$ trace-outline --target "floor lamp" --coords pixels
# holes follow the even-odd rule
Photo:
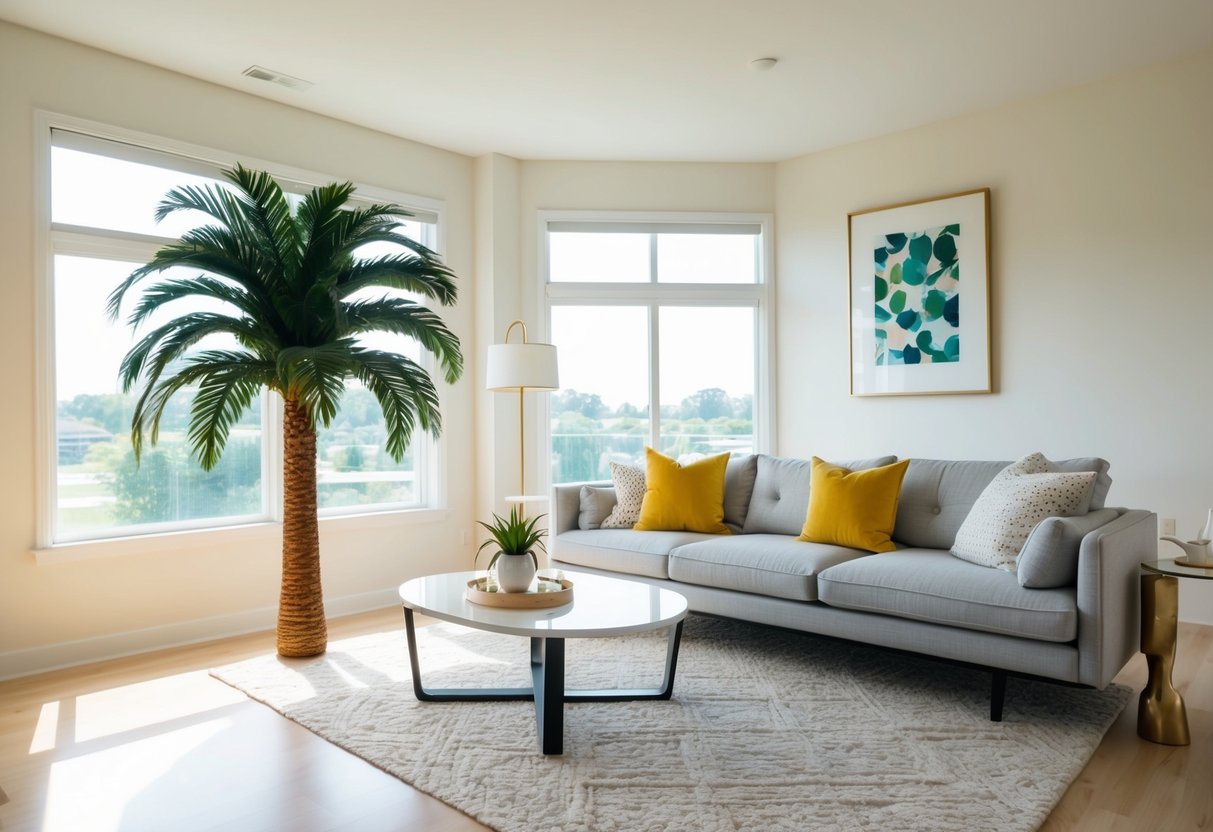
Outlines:
[[[487,357],[486,388],[495,392],[517,392],[519,413],[519,496],[506,498],[507,502],[522,503],[546,499],[542,497],[526,496],[525,465],[524,393],[528,391],[551,391],[559,388],[556,347],[551,344],[529,342],[527,328],[521,320],[514,320],[509,324],[502,343],[489,345]],[[522,327],[522,343],[509,343],[510,336],[515,327]]]

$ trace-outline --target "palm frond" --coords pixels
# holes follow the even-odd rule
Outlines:
[[[223,226],[236,230],[245,229],[245,222],[231,190],[216,184],[182,186],[171,189],[156,207],[155,216],[157,222],[163,221],[170,214],[181,211],[195,211],[205,214]]]
[[[455,276],[451,270],[437,259],[415,254],[397,254],[359,260],[352,263],[337,277],[336,283],[340,298],[345,299],[357,292],[372,287],[401,289],[431,298],[447,307],[456,301]]]
[[[263,357],[276,351],[277,344],[273,334],[248,317],[235,317],[214,312],[194,312],[175,318],[146,334],[129,351],[120,365],[120,378],[124,392],[129,392],[146,370],[148,383],[155,384],[166,366],[183,356],[185,351],[206,337],[214,335],[231,335],[252,352]]]
[[[375,350],[356,349],[353,353],[355,375],[377,399],[383,412],[387,436],[386,449],[394,460],[399,461],[403,456],[417,426],[437,437],[442,429],[438,393],[427,373],[411,359],[395,353]]]
[[[334,226],[331,241],[336,255],[352,255],[355,249],[370,242],[386,241],[395,243],[394,236],[404,236],[395,231],[401,220],[413,216],[410,212],[397,205],[391,204],[374,204],[350,210],[342,211]]]
[[[184,299],[201,299],[219,301],[252,318],[262,319],[262,306],[242,288],[220,279],[203,275],[193,277],[167,279],[146,288],[126,321],[133,327],[137,327],[167,304]]]
[[[218,462],[226,445],[232,426],[257,398],[265,382],[264,372],[250,372],[247,364],[225,367],[212,365],[207,368],[208,372],[199,379],[199,389],[192,402],[188,434],[191,449],[204,470],[211,470]]]
[[[414,338],[425,349],[437,357],[444,370],[444,379],[453,385],[462,375],[463,361],[458,337],[453,334],[438,315],[427,308],[407,299],[386,297],[376,300],[357,301],[343,304],[343,328],[340,335],[350,335],[374,332],[389,332]]]
[[[205,227],[192,230],[183,235],[182,241],[162,247],[148,263],[136,269],[112,291],[107,300],[107,312],[112,320],[118,317],[126,293],[135,285],[149,276],[175,268],[194,268],[207,273],[206,280],[221,278],[242,289],[248,298],[248,303],[240,304],[241,308],[264,321],[283,337],[287,331],[277,307],[281,304],[282,290],[267,285],[260,275],[266,264],[256,257],[241,259],[247,252],[242,253],[233,233],[226,229]]]
[[[178,266],[201,268],[228,276],[255,291],[267,291],[277,283],[278,279],[273,259],[251,242],[241,236],[242,230],[213,225],[204,225],[185,231],[178,243],[168,250],[173,255],[171,260],[160,258],[163,264],[160,268]]]
[[[306,195],[296,214],[296,221],[300,231],[303,253],[293,289],[297,291],[304,291],[316,282],[314,278],[320,272],[333,272],[340,247],[337,242],[342,226],[342,215],[348,213],[343,209],[354,189],[352,182],[326,184],[315,188]]]
[[[357,350],[352,339],[340,339],[333,342],[312,347],[289,347],[280,351],[277,358],[277,377],[285,396],[299,401],[306,406],[315,426],[328,426],[336,415],[346,382],[354,367],[353,353]]]
[[[144,441],[154,444],[158,441],[160,423],[168,403],[175,394],[203,379],[213,372],[242,372],[250,378],[256,378],[262,386],[274,381],[275,366],[250,353],[233,350],[207,350],[191,354],[179,368],[146,387],[136,403],[132,419],[132,447],[137,461],[140,457]]]
[[[217,185],[187,186],[171,190],[157,208],[157,221],[176,211],[199,211],[211,217],[215,222],[200,225],[185,232],[180,239],[180,245],[226,253],[230,258],[243,264],[246,271],[257,276],[268,287],[281,280],[281,269],[277,267],[277,246],[274,240],[266,237],[257,223],[250,196]]]
[[[302,253],[302,239],[288,203],[280,186],[266,171],[253,171],[238,164],[232,169],[223,172],[243,193],[245,213],[263,241],[266,252],[270,254],[275,265],[275,270],[284,282],[296,273]]]

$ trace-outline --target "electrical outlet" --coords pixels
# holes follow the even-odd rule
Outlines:
[[[1160,524],[1160,534],[1166,536],[1166,535],[1175,536],[1176,534],[1176,520],[1173,518],[1161,518],[1159,522]]]
[[[461,533],[461,544],[465,546],[469,545],[469,534],[467,530],[463,530]],[[1173,528],[1173,521],[1172,526]]]

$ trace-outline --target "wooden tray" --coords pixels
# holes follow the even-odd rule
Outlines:
[[[537,581],[544,587],[543,591],[503,592],[498,589],[486,591],[485,586],[490,580],[486,577],[481,577],[468,581],[465,596],[469,602],[487,606],[522,609],[536,609],[560,606],[573,601],[573,583],[566,579],[558,579],[540,576]]]
[[[1175,559],[1177,565],[1193,568],[1213,569],[1213,563],[1197,563],[1191,562],[1185,557],[1182,556]]]

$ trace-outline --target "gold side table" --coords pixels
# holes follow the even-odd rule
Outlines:
[[[1184,577],[1213,580],[1213,569],[1180,565],[1174,558],[1142,563],[1141,590],[1141,650],[1147,656],[1148,681],[1140,696],[1138,714],[1138,736],[1156,743],[1180,746],[1190,744],[1190,736],[1184,701],[1173,685],[1172,674],[1176,652],[1178,613],[1178,579]]]

